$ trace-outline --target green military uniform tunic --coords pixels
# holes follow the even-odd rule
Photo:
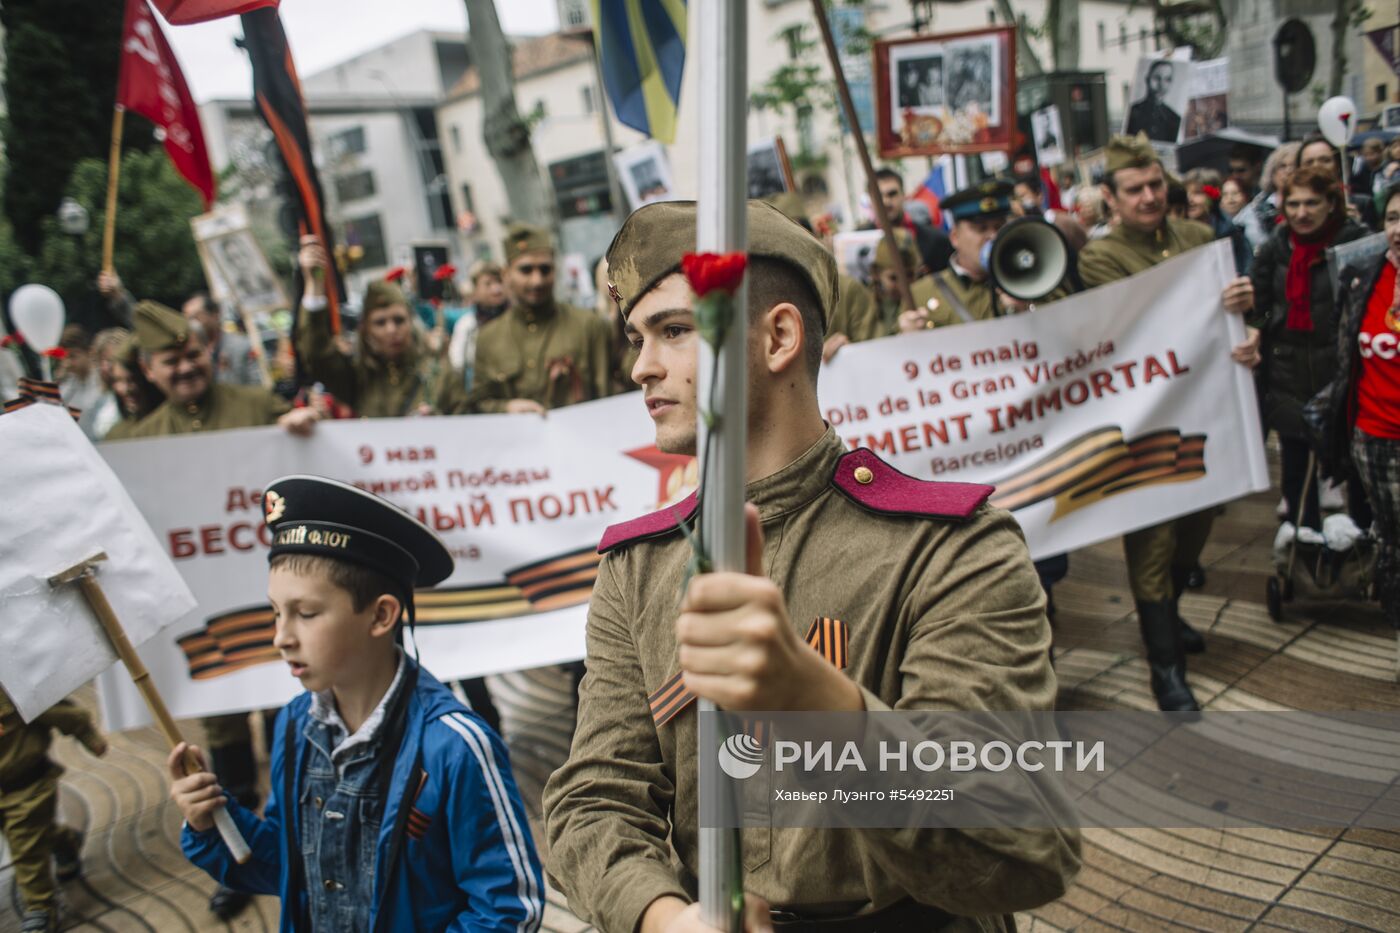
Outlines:
[[[132,437],[135,429],[142,419],[138,417],[134,417],[123,414],[122,418],[103,436],[102,441],[126,439]]]
[[[321,383],[329,393],[352,409],[356,415],[369,418],[402,417],[415,414],[425,405],[435,413],[452,412],[464,407],[466,394],[464,379],[444,357],[415,354],[401,362],[346,357],[336,345],[326,313],[303,308],[300,312],[297,340],[299,361],[310,381]]]
[[[745,498],[757,505],[764,530],[764,572],[780,587],[799,638],[817,617],[841,619],[849,626],[848,675],[860,687],[867,710],[1050,710],[1057,698],[1044,596],[1015,520],[1005,511],[982,505],[965,520],[870,512],[833,486],[845,448],[830,428],[812,448],[779,472],[748,485]],[[581,686],[578,722],[569,761],[549,780],[544,797],[551,874],[579,916],[610,933],[632,933],[647,905],[662,895],[696,898],[698,862],[696,728],[694,705],[657,727],[647,699],[678,670],[675,624],[691,551],[685,536],[677,531],[636,539],[607,554],[600,568],[587,622],[588,672]],[[753,828],[743,830],[744,888],[778,908],[843,916],[890,905],[909,897],[959,915],[952,930],[1004,929],[1001,915],[1053,900],[1064,891],[1079,865],[1079,836],[1074,830],[841,830]],[[854,482],[882,482],[858,471]]]
[[[473,387],[467,405],[479,412],[502,412],[511,399],[530,399],[549,409],[609,396],[612,387],[611,335],[607,326],[595,313],[560,302],[543,311],[515,305],[481,329],[478,337]],[[551,379],[552,366],[564,371]]]
[[[985,321],[1021,312],[1015,308],[1007,306],[997,292],[990,278],[979,281],[960,274],[950,267],[935,274],[919,279],[911,288],[916,306],[927,309],[930,326],[937,327],[968,323],[949,300],[945,290],[957,300],[973,321]],[[1062,285],[1038,301],[1048,303],[1065,297],[1069,290]]]
[[[1208,509],[1129,533],[1123,539],[1131,589],[1136,601],[1152,603],[1173,599],[1180,591],[1186,574],[1197,564],[1209,534],[1215,509]],[[1215,239],[1212,231],[1203,224],[1192,221],[1169,218],[1155,231],[1147,233],[1118,226],[1108,236],[1091,242],[1080,252],[1079,271],[1086,288],[1092,288],[1128,277],[1189,250],[1206,244]]]
[[[1139,273],[1165,260],[1212,241],[1215,236],[1208,226],[1195,221],[1167,218],[1163,225],[1151,233],[1130,229],[1119,223],[1107,236],[1089,242],[1080,252],[1078,264],[1079,273],[1086,288],[1092,288]]]
[[[880,308],[873,291],[857,279],[838,273],[838,298],[827,320],[826,335],[843,334],[854,344],[886,335],[882,326]]]
[[[168,399],[124,435],[129,438],[152,437],[272,425],[292,407],[286,400],[261,387],[213,383],[204,397],[197,402],[184,405]]]
[[[101,739],[88,712],[68,700],[62,700],[27,724],[20,720],[9,700],[0,692],[0,827],[9,846],[16,883],[26,910],[50,909],[55,897],[55,885],[50,865],[56,845],[74,845],[76,833],[55,824],[59,779],[63,769],[48,757],[54,729],[77,738],[91,749],[99,747]]]

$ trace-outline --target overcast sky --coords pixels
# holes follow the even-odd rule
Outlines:
[[[464,0],[281,0],[280,13],[299,73],[307,75],[423,27],[465,33],[466,19]],[[175,27],[163,24],[196,100],[251,96],[251,74],[245,54],[234,45],[234,38],[242,33],[236,16],[203,24]],[[496,0],[503,29],[512,34],[553,32],[558,27],[556,0]]]

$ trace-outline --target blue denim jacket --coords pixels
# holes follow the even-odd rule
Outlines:
[[[369,929],[379,830],[382,819],[382,799],[376,782],[378,760],[384,741],[384,717],[395,696],[402,690],[406,662],[401,658],[394,680],[377,707],[352,736],[328,693],[315,695],[302,734],[306,744],[306,763],[298,792],[299,840],[311,920],[314,930],[362,930]]]

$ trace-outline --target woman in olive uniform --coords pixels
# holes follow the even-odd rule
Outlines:
[[[454,371],[441,350],[431,350],[417,326],[403,291],[394,282],[374,281],[366,288],[353,358],[345,356],[337,346],[325,309],[327,302],[324,281],[312,271],[324,268],[325,250],[315,237],[304,237],[299,259],[306,285],[300,309],[296,342],[300,361],[307,376],[362,417],[396,417],[452,411],[458,399],[466,394],[463,379]]]

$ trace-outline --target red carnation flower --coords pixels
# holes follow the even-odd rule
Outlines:
[[[457,271],[454,265],[449,263],[439,267],[434,271],[433,278],[438,281],[449,279],[455,276]]]
[[[23,338],[17,333],[12,333],[0,338],[0,348],[8,348],[16,346],[23,346]]]
[[[396,266],[387,271],[383,279],[388,282],[397,282],[404,278],[407,270],[402,266]]]
[[[62,360],[68,358],[68,353],[66,349],[62,347],[53,347],[42,351],[42,356],[56,360]]]
[[[1207,184],[1202,186],[1202,190],[1212,201],[1218,201],[1221,199],[1222,193],[1220,188],[1216,186]]]
[[[742,282],[747,262],[746,254],[737,252],[724,254],[706,253],[686,253],[682,260],[682,270],[697,298],[703,298],[714,292],[722,292],[733,296]]]

